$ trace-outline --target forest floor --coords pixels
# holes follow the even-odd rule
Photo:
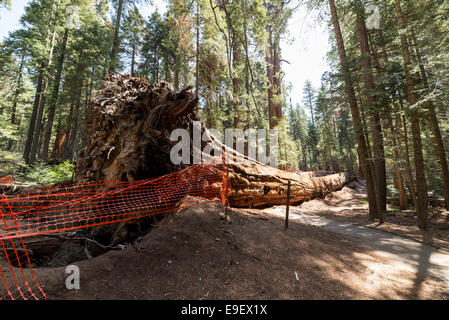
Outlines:
[[[295,220],[293,214],[288,230],[284,229],[283,218],[271,213],[261,211],[232,210],[226,221],[223,206],[216,204],[189,207],[165,218],[147,235],[121,251],[112,251],[97,257],[76,263],[81,272],[81,290],[66,290],[65,285],[66,274],[64,267],[36,269],[36,274],[50,299],[449,299],[449,283],[430,275],[421,267],[408,267],[355,238]],[[194,197],[184,201],[195,202]],[[414,247],[409,254],[414,255]]]
[[[387,212],[384,216],[385,222],[381,225],[368,219],[368,207],[366,191],[364,184],[360,183],[356,180],[341,190],[332,193],[324,199],[316,199],[302,203],[300,206],[294,207],[295,212],[312,215],[317,215],[335,220],[377,229],[392,233],[428,244],[436,248],[449,251],[449,212],[443,208],[429,208],[429,217],[428,230],[420,230],[417,226],[416,213],[412,210],[401,210],[393,205],[388,205]],[[277,209],[285,212],[285,207],[281,206]]]

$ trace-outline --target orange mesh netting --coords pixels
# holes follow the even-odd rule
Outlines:
[[[38,299],[46,297],[35,276],[31,263],[30,251],[28,251],[22,238],[91,227],[145,217],[152,215],[169,212],[185,207],[213,202],[219,202],[226,205],[226,178],[224,165],[214,165],[200,164],[191,166],[183,170],[153,179],[127,182],[113,181],[101,181],[89,184],[52,187],[40,190],[33,193],[3,196],[0,201],[0,212],[1,216],[0,227],[0,279],[3,284],[4,290],[0,289],[0,298],[19,299]],[[196,204],[184,205],[179,201],[189,195],[204,199]]]

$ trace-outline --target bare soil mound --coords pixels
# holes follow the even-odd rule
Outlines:
[[[68,290],[65,286],[66,277],[65,268],[38,268],[35,273],[50,299],[370,299],[445,298],[444,287],[430,280],[423,280],[418,296],[413,289],[414,275],[397,269],[377,257],[367,248],[346,237],[314,227],[292,222],[288,230],[284,229],[282,220],[268,214],[232,210],[229,221],[224,219],[224,208],[216,203],[187,208],[167,217],[158,223],[149,234],[120,251],[110,251],[105,254],[76,264],[80,268],[81,290]],[[184,201],[197,201],[191,197]]]

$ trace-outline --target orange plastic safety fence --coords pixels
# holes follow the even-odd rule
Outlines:
[[[3,284],[5,295],[0,288],[0,298],[21,299],[38,299],[46,297],[35,276],[29,253],[22,238],[91,227],[139,218],[171,211],[193,205],[181,204],[180,200],[189,195],[204,198],[197,205],[213,202],[224,203],[225,192],[222,185],[226,182],[224,165],[199,164],[187,168],[183,170],[154,179],[128,182],[112,181],[101,181],[89,184],[46,188],[33,193],[3,196],[0,201],[0,212],[1,216],[0,225],[0,280]]]
[[[16,238],[14,239],[0,240],[1,250],[0,268],[0,280],[5,290],[0,290],[0,300],[7,299],[17,300],[15,299],[34,300],[45,299],[46,297],[45,293],[40,286],[37,280],[31,263],[29,251],[27,250],[22,238]]]

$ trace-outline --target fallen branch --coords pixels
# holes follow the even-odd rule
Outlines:
[[[104,245],[100,243],[95,240],[85,237],[79,237],[81,236],[76,237],[72,236],[67,237],[62,235],[54,234],[48,234],[44,236],[47,237],[51,237],[66,241],[84,241],[92,243],[100,247],[105,250],[121,250],[125,248],[125,246],[124,245],[110,246]]]

